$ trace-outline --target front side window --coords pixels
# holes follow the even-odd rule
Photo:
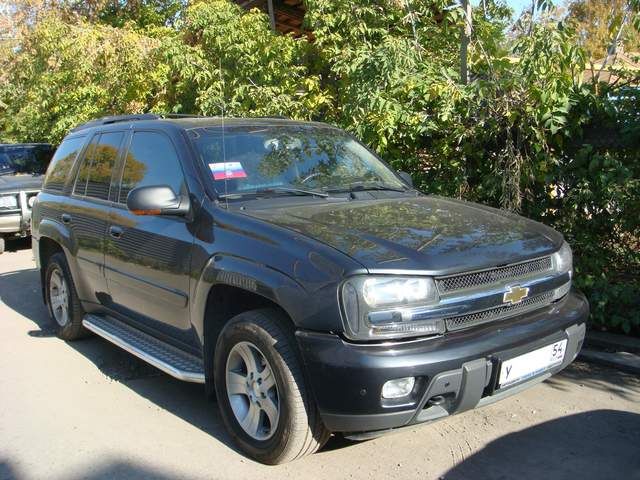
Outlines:
[[[231,127],[222,132],[220,128],[209,127],[191,131],[191,136],[207,169],[210,170],[215,189],[219,194],[249,193],[271,188],[290,188],[319,190],[327,192],[349,190],[355,186],[368,187],[383,186],[393,189],[402,189],[406,187],[389,168],[361,144],[344,132],[337,129],[305,126],[281,126],[267,127],[258,126],[254,127]]]
[[[85,136],[65,139],[59,146],[54,155],[48,168],[43,187],[47,190],[59,192],[63,190],[70,172],[77,156],[84,143]]]
[[[169,138],[160,132],[134,132],[129,150],[126,155],[121,185],[118,198],[119,203],[126,204],[128,193],[136,187],[166,185],[172,188],[175,194],[179,194],[182,190],[184,178],[179,159],[175,149]]]

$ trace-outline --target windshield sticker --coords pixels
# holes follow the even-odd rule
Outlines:
[[[242,166],[240,162],[228,162],[224,163],[210,163],[209,166],[213,174],[215,180],[220,180],[238,178],[246,178],[247,175]]]

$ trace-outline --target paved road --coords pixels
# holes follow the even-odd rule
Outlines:
[[[469,412],[442,422],[363,443],[351,443],[336,437],[317,455],[284,466],[266,467],[255,463],[236,452],[224,430],[215,404],[205,400],[201,386],[179,383],[97,337],[69,344],[53,338],[39,293],[39,278],[26,244],[20,250],[0,255],[0,479],[11,479],[194,478],[233,479],[393,478],[500,479],[604,479],[609,478],[640,479],[640,378],[577,363],[558,376],[515,397],[477,411]]]

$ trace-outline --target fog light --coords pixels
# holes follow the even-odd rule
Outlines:
[[[409,395],[413,389],[415,382],[415,377],[407,377],[388,381],[383,385],[382,392],[382,397],[387,399],[391,399],[400,398]]]

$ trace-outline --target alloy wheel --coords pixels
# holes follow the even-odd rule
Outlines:
[[[66,326],[69,321],[69,292],[67,284],[63,274],[59,268],[55,268],[51,273],[49,281],[49,299],[52,313],[57,323],[62,327]]]
[[[229,403],[236,419],[244,431],[254,440],[265,441],[272,437],[277,428],[280,415],[280,404],[277,385],[272,368],[263,353],[253,344],[249,342],[239,342],[231,350],[227,358],[226,369],[226,387]]]

